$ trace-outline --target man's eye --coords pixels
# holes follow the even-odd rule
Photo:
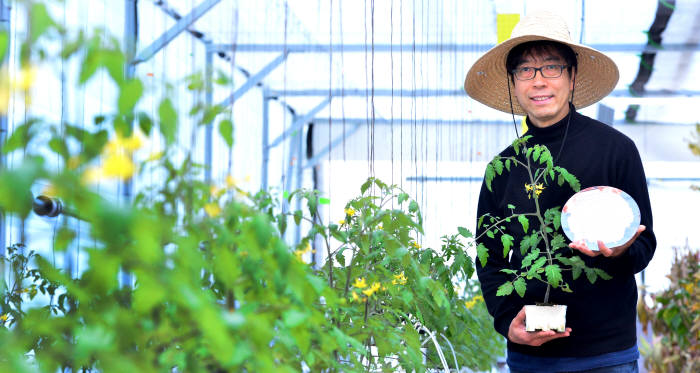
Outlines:
[[[546,65],[544,68],[545,70],[552,71],[558,70],[559,66],[557,65]]]
[[[531,67],[523,67],[519,69],[520,71],[524,73],[528,73],[528,72],[532,71],[533,68]]]

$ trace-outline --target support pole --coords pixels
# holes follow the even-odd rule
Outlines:
[[[0,32],[8,32],[8,40],[12,40],[10,22],[10,12],[11,8],[6,0],[0,0]],[[2,148],[2,144],[4,144],[8,130],[8,117],[4,114],[0,116],[0,171],[5,167],[5,157]],[[4,256],[6,247],[5,216],[4,211],[0,210],[0,254]],[[4,60],[0,61],[0,74],[4,74],[5,81],[9,81],[8,71],[4,66],[9,53],[7,53]],[[4,274],[4,271],[0,272]]]
[[[263,88],[262,93],[263,104],[262,113],[262,154],[261,181],[261,190],[266,191],[268,187],[268,178],[269,156],[270,151],[269,140],[269,102],[270,100],[267,88]]]
[[[212,179],[212,171],[213,163],[212,159],[213,145],[213,122],[205,124],[205,145],[204,154],[205,176],[205,183],[211,183]],[[207,108],[212,107],[213,103],[213,52],[207,47],[206,49],[205,62],[205,103]],[[206,42],[208,46],[210,42]]]
[[[296,137],[297,139],[296,145],[297,147],[297,152],[295,166],[296,175],[295,176],[295,190],[301,189],[303,184],[303,171],[302,164],[304,144],[304,128],[302,127],[298,132]],[[295,237],[294,244],[298,244],[301,239],[301,226],[297,225],[295,228]],[[301,198],[297,198],[296,205],[296,210],[300,210],[302,202]]]
[[[138,13],[137,4],[138,0],[125,0],[125,20],[124,39],[127,63],[124,72],[126,80],[133,79],[135,75],[135,64],[132,63],[136,52],[136,42],[138,38]],[[122,182],[122,196],[124,204],[132,200],[132,192],[133,186],[130,180]],[[133,280],[132,275],[128,272],[122,269],[120,272],[120,283],[123,288],[131,288]]]
[[[149,59],[200,18],[210,10],[214,5],[218,4],[221,0],[205,0],[193,9],[190,13],[178,20],[176,24],[169,29],[134,58],[131,61],[135,64],[143,62]]]

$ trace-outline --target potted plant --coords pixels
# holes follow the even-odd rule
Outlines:
[[[518,245],[519,253],[522,257],[520,269],[501,269],[502,272],[512,275],[512,279],[499,286],[496,296],[508,296],[515,291],[520,297],[524,297],[529,283],[535,281],[546,283],[546,290],[542,303],[526,306],[526,331],[553,330],[564,332],[566,327],[566,305],[549,304],[550,293],[552,288],[567,292],[572,292],[570,285],[563,279],[562,272],[571,271],[573,280],[578,279],[584,272],[590,282],[594,283],[598,277],[609,280],[610,276],[601,269],[588,267],[582,259],[576,255],[568,255],[566,238],[560,231],[561,206],[544,209],[540,206],[540,194],[546,189],[556,183],[557,187],[569,187],[575,192],[580,191],[580,184],[577,178],[565,169],[554,165],[552,155],[545,145],[537,145],[528,146],[527,142],[531,136],[523,136],[512,143],[516,156],[496,156],[487,166],[485,174],[485,182],[488,189],[492,192],[491,183],[496,176],[510,171],[512,167],[523,167],[527,172],[528,182],[525,183],[523,192],[534,201],[534,211],[515,213],[516,206],[509,204],[510,215],[502,217],[486,214],[479,217],[478,228],[483,229],[476,238],[477,242],[483,236],[501,241],[503,248],[503,258],[508,257],[514,246],[514,232],[507,230],[504,224],[515,220],[520,223],[523,235]],[[484,267],[489,256],[489,249],[481,241],[477,246],[477,256]]]

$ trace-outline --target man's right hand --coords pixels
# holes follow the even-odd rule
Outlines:
[[[508,339],[514,343],[533,346],[539,346],[551,340],[569,336],[572,328],[566,328],[565,332],[557,332],[553,330],[532,332],[527,332],[525,326],[525,308],[523,307],[512,321],[508,331]]]

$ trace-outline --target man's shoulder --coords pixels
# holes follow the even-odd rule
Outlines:
[[[584,115],[579,113],[579,121],[583,124],[585,133],[590,137],[600,140],[607,140],[614,143],[619,144],[631,145],[634,146],[634,143],[632,139],[622,132],[610,125]]]

